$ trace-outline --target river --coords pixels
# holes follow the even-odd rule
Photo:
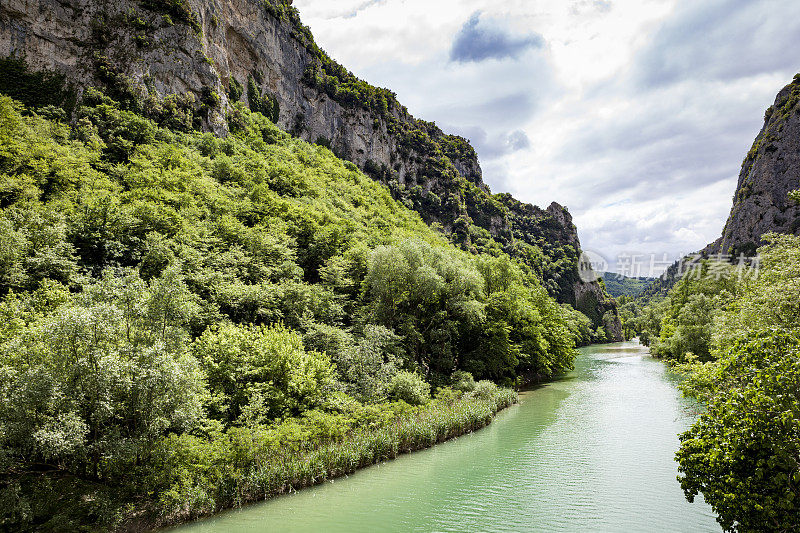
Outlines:
[[[678,446],[677,434],[692,422],[690,405],[680,397],[675,380],[664,364],[649,357],[646,348],[632,342],[582,348],[573,371],[561,379],[520,394],[520,403],[500,414],[490,426],[476,433],[357,472],[353,475],[179,528],[180,533],[318,531],[654,531],[673,532],[720,531],[709,507],[700,500],[693,504],[686,503],[679,485],[674,453]]]

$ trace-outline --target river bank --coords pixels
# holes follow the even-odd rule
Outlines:
[[[395,530],[412,531],[568,531],[646,532],[654,530],[720,532],[712,510],[699,499],[693,504],[686,502],[678,481],[674,455],[679,445],[677,435],[694,421],[693,408],[676,387],[679,379],[666,365],[650,357],[646,348],[632,342],[584,347],[575,362],[575,370],[539,387],[519,393],[519,403],[501,412],[486,429],[357,472],[341,479],[180,527],[176,533],[343,532]]]
[[[236,443],[238,456],[219,473],[209,477],[207,470],[201,474],[208,483],[213,477],[220,500],[212,499],[214,503],[184,508],[167,515],[141,511],[124,522],[120,529],[124,531],[146,531],[175,525],[218,513],[224,510],[286,494],[352,473],[362,468],[393,459],[401,455],[427,448],[488,426],[498,412],[516,403],[518,397],[514,391],[502,388],[485,388],[464,394],[448,391],[429,402],[393,419],[380,427],[365,427],[318,447],[289,449],[266,449],[256,441]],[[223,498],[223,492],[236,494],[234,499]],[[205,487],[208,492],[215,487]]]

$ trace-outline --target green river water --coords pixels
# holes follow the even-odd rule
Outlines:
[[[575,364],[575,370],[562,379],[521,394],[519,404],[501,413],[490,426],[476,433],[357,472],[353,475],[179,528],[180,533],[319,531],[644,531],[675,532],[720,531],[708,506],[701,501],[686,503],[678,482],[674,453],[678,446],[677,434],[692,422],[691,408],[680,396],[675,380],[664,364],[650,358],[646,349],[633,342],[583,348]]]

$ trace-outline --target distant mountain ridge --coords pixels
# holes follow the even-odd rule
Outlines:
[[[609,294],[616,298],[623,296],[634,298],[640,295],[654,280],[653,278],[638,277],[634,278],[620,275],[615,273],[603,272],[602,277],[606,290]]]
[[[85,0],[44,0],[36,4],[23,0],[6,0],[0,6],[0,90],[32,106],[55,104],[69,109],[87,86],[103,86],[113,97],[173,128],[202,129],[224,136],[231,120],[236,120],[234,101],[243,101],[297,137],[324,145],[389,187],[394,197],[420,213],[427,224],[437,223],[452,241],[471,251],[489,251],[498,247],[538,272],[552,295],[584,312],[597,325],[603,325],[612,338],[622,338],[616,305],[599,284],[581,282],[578,272],[580,242],[567,209],[555,203],[545,209],[516,201],[509,195],[493,195],[483,180],[476,152],[465,138],[444,134],[435,124],[413,118],[391,91],[371,86],[331,59],[317,45],[290,0],[120,0],[114,3]]]

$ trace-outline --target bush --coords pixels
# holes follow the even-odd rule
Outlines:
[[[721,359],[722,373],[727,379],[711,397],[707,410],[691,428],[681,436],[681,448],[676,456],[679,464],[681,485],[690,503],[700,493],[718,515],[718,522],[728,531],[796,531],[800,511],[798,457],[800,453],[800,420],[800,337],[796,331],[775,330],[753,334],[739,342]]]
[[[0,97],[0,259],[0,390],[0,503],[0,523],[6,529],[24,529],[2,517],[8,508],[23,509],[39,494],[22,480],[20,492],[12,488],[19,475],[57,480],[86,475],[119,501],[107,504],[121,518],[156,506],[156,498],[182,518],[302,486],[406,451],[439,442],[488,423],[494,410],[513,401],[513,391],[498,390],[494,399],[446,391],[430,401],[430,386],[417,375],[396,368],[424,368],[436,385],[447,384],[454,369],[467,369],[464,355],[508,334],[504,351],[481,359],[486,377],[512,378],[543,359],[550,365],[561,350],[561,311],[531,276],[503,276],[504,264],[484,270],[494,280],[488,284],[474,256],[458,249],[391,198],[389,191],[327,151],[290,137],[266,117],[235,101],[230,110],[231,135],[221,140],[189,129],[195,118],[187,98],[166,99],[151,121],[89,88],[71,126],[47,120],[53,110],[33,115],[7,97]],[[87,513],[103,499],[93,489],[78,486],[70,496]],[[39,525],[53,518],[45,507],[29,506],[28,521]],[[102,272],[128,272],[119,280]]]
[[[85,285],[82,293],[58,296],[51,288],[48,295],[64,302],[50,314],[32,322],[0,347],[0,447],[4,456],[33,464],[52,464],[87,479],[111,479],[120,476],[136,463],[147,460],[153,443],[169,431],[181,432],[193,429],[202,416],[202,403],[205,393],[197,362],[184,350],[183,318],[190,299],[183,290],[182,281],[168,273],[146,285],[134,272],[122,277],[106,275],[101,280]]]
[[[253,112],[257,112],[268,118],[272,123],[277,123],[279,115],[279,104],[276,97],[270,94],[262,95],[261,90],[252,75],[248,77],[247,90],[247,97],[250,108]]]
[[[230,102],[236,102],[240,100],[244,92],[244,87],[233,76],[229,76],[229,85],[228,94]]]
[[[388,387],[388,391],[391,398],[404,401],[412,405],[421,405],[428,402],[430,398],[430,385],[423,380],[420,376],[414,373],[405,371],[399,371],[392,379]]]
[[[471,373],[463,371],[456,371],[451,376],[451,387],[455,390],[465,392],[472,392],[476,388],[476,383]]]
[[[488,380],[483,380],[476,383],[472,395],[477,398],[487,399],[492,397],[496,394],[498,389],[497,385],[492,382]]]
[[[239,326],[231,324],[222,324],[208,329],[193,345],[194,354],[205,371],[209,388],[214,397],[211,414],[217,418],[229,423],[260,422],[290,414],[298,414],[319,404],[332,386],[333,368],[327,355],[306,351],[299,335],[281,326]]]

